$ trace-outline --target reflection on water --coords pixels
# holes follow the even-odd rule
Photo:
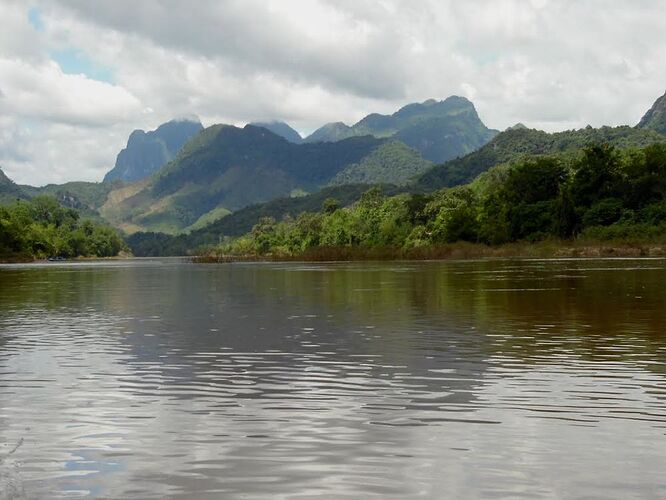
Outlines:
[[[548,498],[666,498],[666,260],[526,261],[362,264],[252,264],[198,265],[166,260],[86,264],[0,267],[0,496],[156,498],[167,496],[225,498],[347,497]]]

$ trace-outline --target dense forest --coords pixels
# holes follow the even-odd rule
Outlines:
[[[527,156],[490,170],[470,184],[441,190],[430,194],[401,194],[386,197],[376,186],[365,192],[359,201],[348,207],[343,207],[333,198],[325,199],[319,212],[307,212],[278,221],[270,217],[263,218],[248,234],[218,246],[211,252],[211,256],[298,256],[324,248],[391,248],[407,254],[415,249],[460,241],[496,245],[520,241],[533,242],[550,239],[567,240],[582,238],[598,241],[651,242],[666,242],[666,144],[655,144],[642,148],[619,149],[606,144],[587,147],[574,154]]]
[[[216,245],[225,238],[233,238],[249,233],[258,220],[269,217],[279,221],[286,217],[293,218],[304,212],[318,212],[327,198],[335,198],[339,207],[346,207],[358,201],[369,188],[368,184],[347,184],[340,186],[332,186],[304,196],[277,199],[243,208],[201,228],[185,234],[173,235],[157,232],[138,232],[127,236],[127,242],[135,256],[183,256],[197,251],[204,247]],[[398,194],[406,188],[389,185],[381,185],[382,192],[386,195]]]
[[[126,247],[124,241],[115,229],[89,220],[81,220],[78,210],[64,207],[54,197],[39,195],[30,200],[17,200],[11,204],[0,206],[0,260],[24,260],[54,257],[70,257],[85,256],[104,257],[115,256]]]

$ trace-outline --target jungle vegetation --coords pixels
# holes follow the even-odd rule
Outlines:
[[[116,255],[127,246],[120,235],[114,228],[87,219],[81,220],[79,212],[75,209],[63,207],[55,197],[41,195],[28,200],[17,200],[8,205],[0,205],[0,260],[28,260],[52,257],[75,257],[79,256],[110,257]]]
[[[588,146],[575,154],[525,156],[513,162],[492,168],[470,184],[444,189],[428,194],[404,193],[386,197],[378,187],[370,188],[355,204],[342,208],[334,198],[325,199],[320,210],[278,220],[265,216],[245,235],[217,246],[210,255],[265,256],[295,256],[323,248],[388,248],[408,252],[414,249],[456,242],[467,242],[496,245],[522,241],[532,243],[549,239],[568,240],[583,238],[598,241],[651,242],[666,243],[666,144],[662,143],[639,148],[620,149],[608,144]]]

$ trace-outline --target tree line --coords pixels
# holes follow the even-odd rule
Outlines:
[[[18,200],[9,205],[0,206],[0,259],[5,260],[87,256],[104,257],[115,256],[126,247],[122,238],[114,228],[87,220],[81,220],[78,212],[74,209],[62,207],[55,198],[48,196],[38,196],[29,200]]]
[[[426,194],[402,194],[385,197],[379,188],[371,188],[352,206],[341,208],[334,199],[327,199],[319,212],[308,212],[279,221],[269,217],[261,219],[247,235],[223,243],[213,250],[214,254],[243,255],[298,255],[315,248],[391,248],[405,250],[463,241],[491,245],[523,241],[534,242],[548,239],[569,240],[578,238],[622,242],[638,241],[647,242],[666,241],[666,144],[656,144],[641,148],[619,150],[607,144],[588,146],[575,155],[527,156],[506,165],[498,166],[483,174],[470,184]]]

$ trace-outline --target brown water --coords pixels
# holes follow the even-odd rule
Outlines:
[[[247,264],[195,265],[174,260],[0,267],[0,496],[38,498],[93,496],[121,498],[386,498],[666,498],[666,260],[590,260],[350,264]]]

